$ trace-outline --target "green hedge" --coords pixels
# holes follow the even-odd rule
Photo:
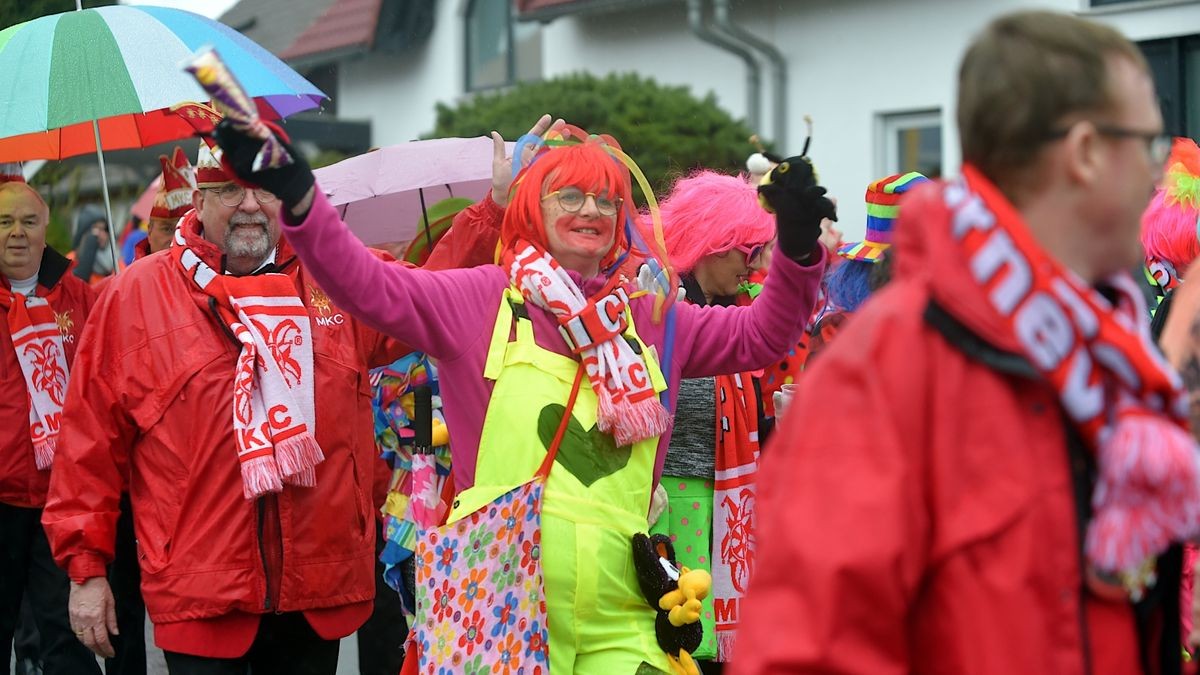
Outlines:
[[[743,171],[746,158],[754,150],[748,141],[752,131],[718,106],[712,93],[699,100],[684,86],[666,86],[631,73],[600,78],[583,72],[543,81],[519,84],[501,93],[481,94],[455,107],[438,104],[436,127],[428,137],[485,135],[496,129],[509,141],[526,132],[539,115],[548,112],[592,133],[611,134],[637,163],[660,195],[677,175],[699,166],[726,172]]]

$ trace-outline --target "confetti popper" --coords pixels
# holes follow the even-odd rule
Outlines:
[[[255,172],[265,169],[280,168],[293,163],[293,159],[268,126],[261,120],[255,104],[212,47],[204,47],[184,66],[212,99],[215,108],[237,129],[254,138],[262,140],[264,144],[255,158],[252,167]]]

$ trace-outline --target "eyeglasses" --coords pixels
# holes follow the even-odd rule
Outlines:
[[[1113,138],[1135,138],[1144,142],[1147,152],[1153,163],[1160,165],[1164,163],[1169,155],[1173,141],[1172,136],[1161,132],[1139,130],[1113,125],[1095,124],[1095,130],[1101,135]],[[1070,129],[1061,129],[1050,133],[1049,139],[1057,139],[1065,137]]]
[[[229,183],[219,188],[204,188],[204,190],[211,192],[216,193],[221,203],[227,207],[238,207],[243,201],[246,194],[246,188],[236,183]],[[270,192],[260,188],[255,188],[253,191],[256,200],[261,204],[270,204],[278,198]]]
[[[743,245],[736,245],[735,248],[743,253],[745,256],[747,266],[752,266],[758,263],[766,246],[765,244],[757,244],[750,247]]]
[[[586,193],[576,187],[565,187],[542,196],[542,202],[556,195],[559,206],[569,213],[577,213],[583,206],[587,197],[592,197],[599,213],[604,216],[612,216],[616,214],[622,202],[621,198],[613,199],[591,193]]]

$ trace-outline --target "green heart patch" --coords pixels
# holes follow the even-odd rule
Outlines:
[[[617,447],[611,435],[602,432],[595,427],[585,431],[573,415],[569,421],[555,461],[569,471],[584,485],[588,487],[598,480],[622,469],[627,465],[632,453],[632,445]],[[566,411],[564,405],[552,404],[543,408],[538,418],[538,434],[543,445],[549,450]]]

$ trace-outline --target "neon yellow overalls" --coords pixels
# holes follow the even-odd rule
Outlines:
[[[548,617],[551,674],[633,675],[645,664],[670,673],[669,662],[655,640],[655,612],[640,593],[632,560],[631,535],[646,531],[658,437],[617,449],[611,436],[596,430],[597,397],[585,380],[545,489],[542,511],[542,557]],[[510,288],[502,298],[483,375],[495,383],[483,426],[473,486],[457,496],[448,523],[470,513],[531,478],[543,460],[557,428],[580,363],[537,346],[520,292]],[[629,314],[627,336],[639,342],[656,392],[667,388],[658,364],[634,330]],[[516,312],[515,340],[508,341]]]

